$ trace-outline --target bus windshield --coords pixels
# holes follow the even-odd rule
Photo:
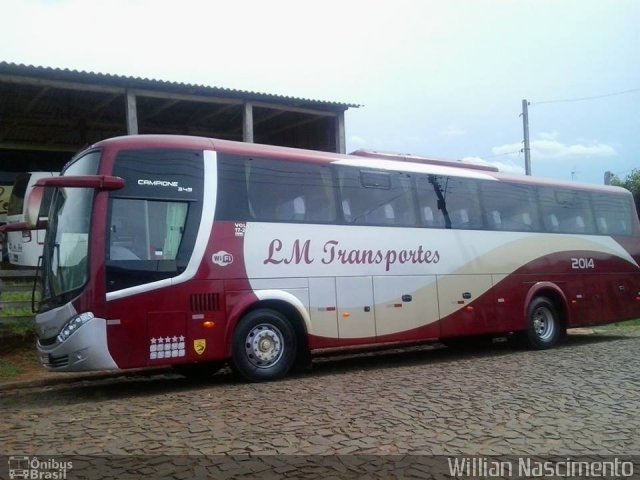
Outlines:
[[[43,300],[58,298],[66,302],[66,295],[76,291],[88,281],[89,267],[88,262],[90,222],[94,192],[93,188],[59,188],[54,193],[45,243],[43,259]],[[100,156],[100,152],[91,152],[74,162],[64,171],[63,175],[93,175],[97,173]]]

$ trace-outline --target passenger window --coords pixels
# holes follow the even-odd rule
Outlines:
[[[247,159],[244,171],[248,202],[248,218],[260,221],[287,222],[327,223],[335,220],[336,213],[334,188],[330,169],[325,166],[306,163],[288,162],[264,159]],[[241,201],[243,197],[228,199],[229,203]]]
[[[366,170],[360,170],[355,168],[341,167],[338,171],[339,184],[343,216],[347,223],[363,225],[416,226],[416,217],[411,178],[407,175],[393,172]]]
[[[445,212],[442,208],[444,204],[439,201],[440,196],[444,195],[443,189],[447,178],[430,175],[428,176],[419,176],[417,179],[417,190],[418,202],[422,223],[426,226],[432,228],[446,228]]]
[[[617,195],[594,193],[591,195],[595,216],[598,233],[610,235],[630,235],[632,232],[631,223],[632,214],[631,199],[624,195]]]
[[[560,230],[560,225],[558,219],[556,215],[552,213],[551,213],[544,216],[544,222],[545,230],[549,232],[559,232]]]
[[[486,223],[488,228],[494,230],[503,230],[503,225],[501,213],[497,210],[493,210],[487,213],[487,221]]]
[[[443,190],[443,196],[448,214],[451,222],[451,228],[456,229],[478,229],[483,228],[483,221],[479,198],[477,182],[475,180],[452,177],[448,177],[445,182]]]
[[[589,198],[589,194],[581,191],[564,189],[558,189],[550,187],[540,187],[539,192],[540,206],[544,221],[545,230],[551,232],[579,234],[586,233],[588,234],[596,232],[596,226],[590,206]]]
[[[498,181],[482,181],[480,186],[483,208],[487,212],[486,227],[493,230],[516,231],[536,231],[540,229],[538,218],[538,211],[534,188],[532,186],[506,183]]]

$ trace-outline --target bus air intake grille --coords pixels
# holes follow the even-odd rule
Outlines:
[[[50,346],[55,344],[57,340],[57,336],[55,336],[50,338],[44,339],[39,339],[38,342],[41,346]]]
[[[50,357],[47,366],[55,368],[66,367],[69,363],[69,358],[67,354],[63,356],[56,357],[52,356]]]
[[[220,305],[219,294],[215,293],[204,293],[200,294],[192,294],[190,299],[190,303],[191,311],[196,312],[219,311]]]

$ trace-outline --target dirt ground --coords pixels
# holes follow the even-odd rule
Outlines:
[[[14,341],[9,340],[0,350],[0,384],[33,380],[44,379],[52,376],[52,374],[44,369],[39,362],[35,345],[25,341],[20,344]]]
[[[4,339],[0,345],[0,387],[4,386],[9,388],[9,384],[23,384],[26,382],[30,382],[57,383],[64,380],[79,377],[102,376],[100,372],[78,373],[54,373],[48,371],[40,365],[37,352],[34,341],[22,339]],[[595,332],[591,329],[572,329],[571,333],[575,335],[589,335]],[[615,327],[606,327],[606,330],[620,328]],[[145,369],[137,369],[134,371],[138,372]]]
[[[297,373],[279,382],[248,384],[225,372],[198,382],[173,374],[88,379],[61,384],[0,389],[0,407],[4,421],[0,423],[0,444],[7,455],[60,455],[73,457],[73,478],[84,478],[75,459],[114,456],[133,463],[91,478],[122,478],[120,471],[137,473],[136,478],[231,478],[229,465],[206,465],[202,475],[184,471],[175,475],[178,455],[185,466],[191,457],[239,456],[252,461],[318,456],[326,457],[372,455],[382,459],[395,455],[553,455],[557,456],[636,455],[640,453],[640,416],[636,415],[640,397],[640,328],[617,328],[586,334],[571,333],[563,344],[545,351],[524,350],[504,341],[482,349],[416,348],[314,360],[313,371]],[[309,478],[343,478],[335,466]],[[430,478],[424,474],[377,476],[377,478]],[[258,478],[254,470],[236,477]],[[350,478],[372,478],[364,472]],[[91,464],[88,468],[99,472],[100,466]],[[285,464],[276,468],[294,468]]]

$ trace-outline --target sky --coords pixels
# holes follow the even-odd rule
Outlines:
[[[399,0],[245,1],[81,0],[0,0],[0,61],[142,77],[362,105],[346,112],[347,152],[360,148],[448,159],[462,159],[490,163],[507,172],[524,174],[522,99],[528,99],[532,173],[536,176],[601,184],[606,170],[623,177],[640,166],[640,0]]]

